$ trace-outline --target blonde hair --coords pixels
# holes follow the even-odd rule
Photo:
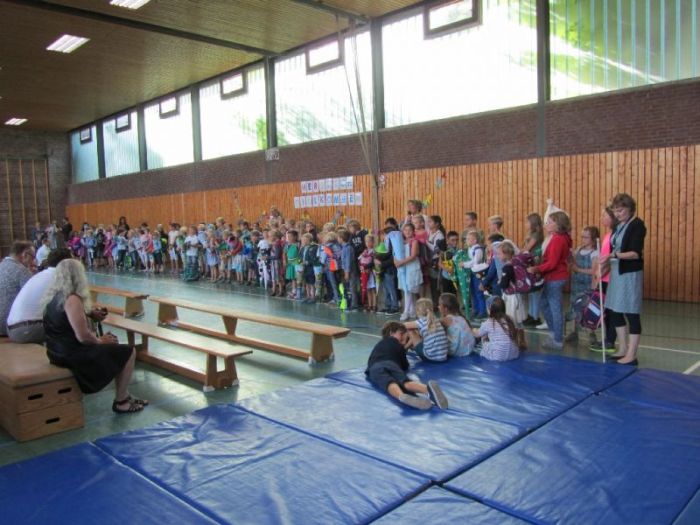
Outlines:
[[[82,301],[85,312],[89,312],[92,308],[92,304],[87,277],[83,266],[80,261],[73,259],[65,259],[56,266],[53,282],[44,295],[41,302],[42,310],[49,304],[57,294],[60,294],[58,305],[62,309],[66,299],[71,295],[77,295]]]
[[[336,227],[336,226],[334,223],[330,222],[329,223],[325,223],[322,228],[322,231],[325,232],[335,231]]]
[[[431,299],[427,298],[421,298],[416,301],[416,315],[420,318],[425,318],[427,321],[427,331],[431,333],[443,327],[435,316],[433,309],[433,303]]]

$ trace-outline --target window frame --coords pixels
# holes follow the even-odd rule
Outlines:
[[[220,77],[219,81],[220,93],[220,99],[225,100],[231,99],[245,94],[248,92],[248,79],[247,70],[241,70],[224,75]],[[224,82],[228,79],[232,78],[239,75],[240,75],[242,80],[242,87],[234,90],[227,93],[224,92]]]
[[[132,125],[131,120],[131,112],[127,112],[127,113],[115,116],[114,120],[115,126],[115,133],[119,133],[130,130]],[[120,124],[119,122],[122,118],[126,117],[126,124]]]
[[[423,8],[423,20],[424,38],[428,39],[437,37],[481,24],[481,0],[471,0],[472,4],[472,16],[463,20],[459,20],[433,29],[430,28],[430,13],[435,10],[447,5],[465,1],[466,0],[439,0],[426,4]]]
[[[158,101],[159,109],[159,117],[162,119],[171,117],[179,115],[180,109],[179,99],[180,95],[170,95],[172,96],[163,97]],[[169,111],[163,112],[163,102],[171,100],[171,99],[175,99],[175,108]]]
[[[305,47],[304,51],[305,57],[306,74],[308,75],[331,69],[344,64],[345,60],[345,56],[344,47],[345,39],[343,35],[335,35],[333,37],[321,40]],[[338,46],[338,57],[313,66],[310,65],[310,52],[315,49],[323,47],[334,42],[335,41]]]
[[[79,135],[80,145],[92,142],[92,125],[88,126],[79,130]]]

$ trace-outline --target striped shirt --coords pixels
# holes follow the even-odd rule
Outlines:
[[[500,324],[495,319],[488,319],[482,323],[479,329],[479,337],[488,337],[488,342],[483,342],[482,347],[481,356],[487,359],[497,361],[506,361],[516,359],[519,355],[519,350],[515,342],[509,336]]]
[[[432,361],[446,361],[449,348],[449,342],[443,326],[438,323],[438,328],[430,333],[428,330],[428,322],[427,318],[418,318],[416,322],[418,326],[419,333],[423,341],[423,351],[426,358]]]

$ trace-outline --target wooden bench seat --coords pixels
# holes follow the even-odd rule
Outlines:
[[[138,293],[110,287],[98,286],[91,285],[90,288],[92,302],[96,305],[106,307],[110,313],[114,313],[128,317],[138,317],[144,315],[143,300],[147,298],[148,294]],[[125,305],[123,309],[116,306],[99,303],[97,299],[98,295],[108,295],[124,297],[125,301]]]
[[[346,337],[351,330],[347,328],[302,321],[212,305],[208,305],[180,299],[150,296],[149,300],[158,304],[158,320],[161,325],[173,326],[194,332],[295,357],[307,359],[310,363],[324,361],[333,358],[333,339]],[[311,333],[312,337],[310,352],[305,350],[287,345],[274,343],[259,338],[236,335],[236,329],[238,320],[253,322],[268,326],[273,326]],[[225,332],[214,330],[201,326],[183,322],[178,319],[177,307],[221,316],[225,328]]]
[[[84,426],[83,396],[75,379],[70,370],[52,365],[46,356],[46,347],[36,344],[5,343],[0,351],[0,423],[17,441],[25,441]]]
[[[252,353],[250,349],[190,333],[171,330],[154,325],[109,314],[102,323],[126,331],[129,344],[134,345],[137,349],[137,359],[143,362],[148,363],[173,372],[204,384],[205,391],[233,386],[238,384],[237,374],[234,359]],[[148,347],[148,339],[156,339],[207,354],[205,373],[193,368],[185,364],[176,362],[150,353]],[[224,361],[224,370],[217,370],[217,360],[220,356]],[[141,334],[141,343],[136,345],[135,334]]]

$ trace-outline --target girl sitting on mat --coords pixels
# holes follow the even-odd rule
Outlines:
[[[450,345],[445,330],[439,320],[435,317],[433,304],[431,299],[427,298],[421,298],[416,303],[416,310],[417,320],[412,322],[405,323],[405,327],[409,330],[408,334],[411,342],[413,351],[423,360],[441,362],[447,360],[448,353]]]
[[[461,357],[469,355],[474,349],[475,345],[475,339],[470,327],[465,317],[461,315],[459,302],[455,294],[449,293],[444,293],[440,295],[438,303],[438,309],[440,313],[440,321],[446,332],[449,344],[448,353],[448,357]]]
[[[407,329],[402,323],[391,321],[385,324],[382,329],[382,340],[377,343],[370,355],[367,368],[365,372],[372,384],[405,405],[421,410],[428,410],[434,405],[441,409],[448,409],[448,402],[436,381],[429,381],[427,385],[408,378],[407,373],[409,365],[406,355],[406,346],[408,342]],[[429,397],[418,396],[415,394],[423,394]]]
[[[506,315],[506,306],[502,298],[494,297],[488,306],[489,318],[484,321],[479,329],[474,329],[474,335],[482,339],[481,356],[489,360],[498,361],[509,361],[519,357],[520,350],[526,348],[523,330],[517,328],[512,319]]]

